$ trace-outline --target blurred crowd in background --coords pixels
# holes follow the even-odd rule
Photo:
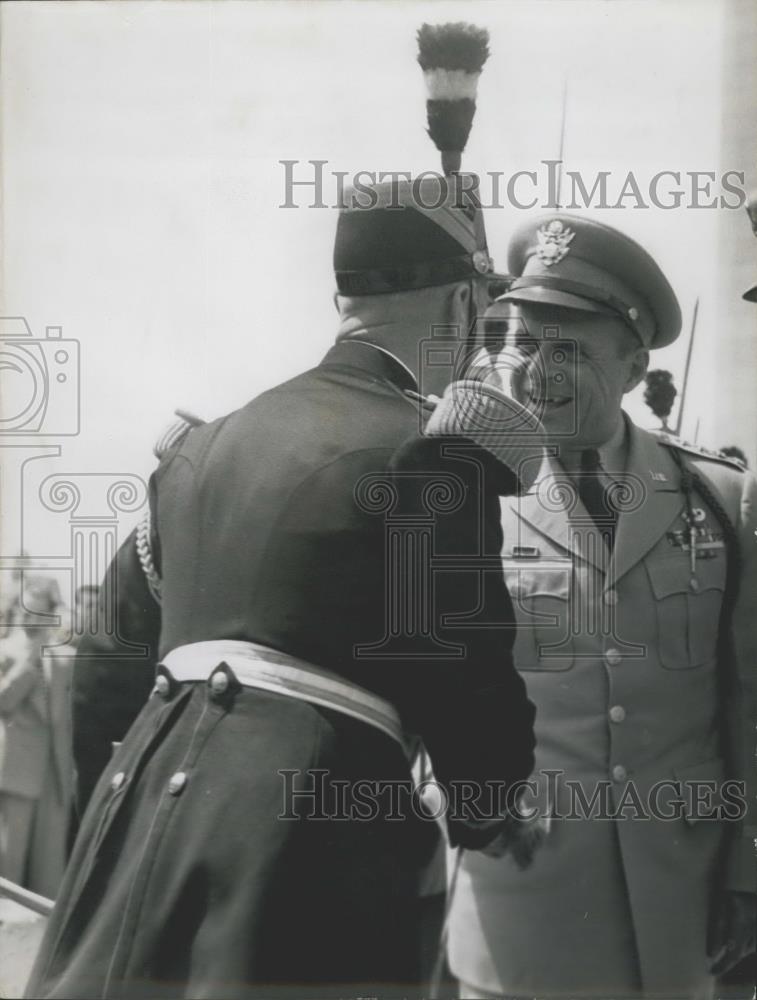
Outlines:
[[[0,599],[0,876],[47,897],[55,897],[61,880],[74,827],[70,690],[77,639],[86,632],[97,601],[98,587],[86,584],[76,590],[73,609],[65,607],[57,579],[33,571],[15,570],[11,585]]]

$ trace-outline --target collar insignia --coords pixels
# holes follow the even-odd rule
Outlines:
[[[548,267],[559,262],[566,256],[570,249],[569,245],[576,234],[566,226],[558,218],[542,225],[537,231],[538,245],[536,249],[536,253],[540,260]]]

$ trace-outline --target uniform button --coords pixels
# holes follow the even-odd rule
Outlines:
[[[604,600],[605,604],[611,606],[615,606],[618,602],[618,596],[616,590],[609,590],[604,593]]]
[[[615,705],[610,708],[609,715],[612,722],[617,723],[623,722],[626,716],[626,712],[623,706]]]
[[[229,686],[230,681],[228,676],[223,670],[219,670],[212,675],[210,679],[210,686],[213,693],[217,695],[220,695],[226,692]]]
[[[170,692],[170,682],[167,676],[160,674],[156,680],[154,690],[163,697],[167,697]]]
[[[178,796],[184,788],[188,780],[187,773],[179,771],[175,773],[171,778],[168,785],[168,790],[171,795]]]
[[[700,588],[699,580],[695,577],[691,577],[689,585],[692,592],[698,592]]]
[[[111,780],[111,789],[115,792],[119,791],[123,785],[126,779],[126,776],[124,772],[117,772]]]
[[[605,656],[606,661],[609,665],[614,666],[619,665],[622,661],[622,654],[615,648],[611,648],[606,651]]]
[[[627,771],[623,765],[617,764],[612,769],[612,777],[614,781],[619,782],[624,781],[627,777]]]

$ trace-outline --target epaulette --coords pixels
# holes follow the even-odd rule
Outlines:
[[[740,472],[744,472],[744,466],[736,460],[724,455],[720,452],[705,448],[696,444],[692,444],[665,431],[652,431],[659,442],[667,447],[701,458],[721,463]]]
[[[202,425],[206,422],[188,411],[178,409],[173,411],[179,419],[171,424],[160,436],[153,447],[154,455],[160,460],[173,448],[182,442],[192,428]]]
[[[149,506],[137,527],[135,543],[138,557],[149,589],[156,602],[161,603],[161,580],[154,563],[151,545],[151,518]],[[190,412],[178,409],[174,413],[178,418],[160,436],[152,449],[159,461],[172,449],[182,442],[193,428],[202,425],[206,422]]]

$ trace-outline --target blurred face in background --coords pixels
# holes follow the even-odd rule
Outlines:
[[[40,643],[48,641],[51,631],[57,627],[58,622],[54,616],[57,608],[57,601],[46,585],[32,579],[24,582],[21,590],[19,603],[14,616],[16,624],[23,626],[29,638]]]
[[[98,588],[94,586],[82,586],[77,591],[75,597],[75,621],[77,630],[83,633],[89,631],[91,625],[96,619],[96,613],[98,598]]]

